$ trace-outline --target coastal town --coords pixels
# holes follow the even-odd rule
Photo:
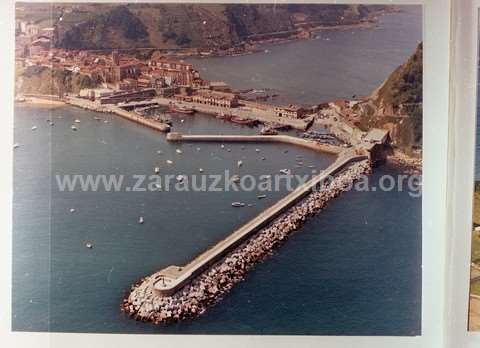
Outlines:
[[[44,30],[40,33],[26,26],[24,30],[30,39],[29,43],[17,44],[17,66],[23,69],[45,69],[79,75],[88,80],[91,87],[79,89],[77,93],[61,90],[56,94],[23,93],[17,95],[17,102],[41,100],[62,102],[100,112],[110,112],[165,132],[171,131],[169,113],[192,115],[196,112],[212,115],[219,119],[247,126],[262,124],[261,135],[276,135],[280,130],[296,129],[304,131],[304,137],[323,143],[343,142],[345,147],[362,145],[370,150],[376,144],[383,144],[389,141],[388,131],[376,130],[369,133],[361,130],[355,125],[359,117],[353,109],[362,103],[362,99],[340,100],[315,105],[279,104],[275,101],[275,95],[265,95],[265,91],[250,90],[237,90],[222,81],[210,81],[202,78],[198,70],[190,63],[176,57],[164,56],[155,51],[149,59],[142,60],[129,53],[121,53],[118,49],[107,52],[99,52],[84,50],[65,50],[51,47],[51,30]],[[165,108],[170,113],[156,112]],[[318,128],[325,129],[327,132],[317,132]],[[385,160],[383,153],[378,159]]]
[[[107,113],[120,117],[162,133],[168,146],[184,142],[217,143],[224,149],[224,143],[264,143],[285,144],[305,148],[321,154],[335,155],[333,162],[310,179],[182,266],[172,265],[159,267],[158,271],[135,282],[121,301],[121,310],[135,319],[159,324],[175,322],[199,316],[216,303],[258,263],[270,255],[274,249],[280,246],[312,216],[320,212],[330,201],[349,189],[355,182],[392,157],[396,143],[392,136],[397,130],[392,124],[385,126],[365,125],[364,112],[371,107],[371,101],[366,97],[353,96],[347,99],[322,100],[310,105],[280,102],[279,95],[274,91],[253,86],[248,89],[239,89],[222,80],[210,80],[201,75],[201,71],[186,57],[196,54],[157,49],[145,52],[138,49],[68,49],[55,46],[56,27],[40,27],[31,22],[17,20],[16,63],[17,75],[16,102],[20,105],[25,104],[68,105],[92,111],[95,119],[102,121],[97,113]],[[221,122],[230,122],[241,127],[252,127],[253,135],[204,134],[182,134],[172,120],[194,118],[198,115],[205,115]],[[238,51],[234,48],[222,52],[225,56],[249,52],[263,52],[256,46],[249,46]],[[292,31],[296,39],[308,40],[312,38],[312,32],[301,27]],[[44,88],[28,88],[32,77],[45,78]],[[421,165],[421,159],[406,158],[405,162],[417,171]],[[81,129],[80,120],[76,120],[67,131],[79,135]],[[83,250],[89,253],[95,249],[94,242],[87,241]],[[232,210],[247,206],[242,202],[232,202]],[[148,225],[142,214],[138,219],[138,225]],[[389,115],[396,122],[407,115]],[[283,169],[279,172],[284,175],[292,174],[290,169]],[[201,57],[213,53],[195,52]],[[156,165],[153,170],[157,174],[162,170]],[[243,165],[242,160],[237,160],[237,168]],[[177,181],[182,181],[183,175],[176,175]],[[303,166],[297,157],[296,165]],[[177,148],[176,153],[180,155],[183,151]],[[371,23],[363,20],[362,25]],[[16,143],[14,149],[22,146]]]

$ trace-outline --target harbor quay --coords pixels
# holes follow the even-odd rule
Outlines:
[[[333,154],[337,155],[346,150],[344,148],[330,144],[325,144],[297,137],[285,135],[183,135],[176,132],[167,133],[167,141],[178,142],[242,142],[261,143],[265,142],[270,143],[282,143],[294,145],[320,152]]]
[[[300,130],[307,130],[314,120],[310,117],[306,118],[279,117],[274,113],[272,108],[261,108],[259,104],[253,104],[259,106],[257,107],[252,106],[248,107],[244,106],[232,107],[217,106],[186,101],[185,100],[179,101],[171,98],[159,97],[153,98],[159,105],[168,106],[177,103],[193,109],[200,112],[212,115],[226,115],[238,117],[244,119],[248,119],[258,121],[262,123],[266,123],[277,124],[291,127]]]
[[[308,217],[317,213],[324,208],[328,201],[349,188],[352,183],[371,171],[370,162],[363,156],[354,156],[348,155],[339,157],[326,171],[300,187],[268,209],[183,267],[171,266],[141,280],[131,288],[130,294],[123,300],[122,309],[129,315],[138,320],[153,322],[157,324],[174,322],[195,317],[205,312],[207,308],[220,300],[236,283],[240,282],[251,268],[270,254],[272,250],[283,243],[293,231],[297,230],[306,221]],[[324,190],[315,191],[311,190],[328,174],[335,175]]]

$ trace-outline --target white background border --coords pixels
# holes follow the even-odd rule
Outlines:
[[[11,241],[13,110],[14,34],[14,0],[1,0],[0,34],[2,46],[1,65],[2,71],[0,89],[2,120],[0,146],[4,167],[1,173],[0,190],[2,194],[0,202],[0,219],[4,228],[0,234],[1,263],[0,312],[2,343],[8,340],[7,347],[130,347],[145,344],[151,346],[178,347],[204,346],[217,347],[263,347],[268,346],[289,347],[293,345],[297,347],[325,346],[330,347],[390,347],[444,347],[446,342],[447,323],[445,319],[447,312],[445,304],[446,280],[447,230],[446,226],[447,190],[449,103],[449,72],[450,0],[433,0],[413,1],[403,0],[387,1],[383,0],[341,1],[275,1],[279,3],[308,2],[314,3],[409,4],[424,4],[424,176],[422,209],[423,245],[422,337],[344,337],[306,336],[214,336],[76,334],[31,334],[10,332],[11,300]]]
[[[477,89],[479,17],[480,0],[462,0],[455,3],[453,7],[452,36],[451,93],[450,97],[451,101],[450,154],[448,195],[449,211],[451,215],[448,221],[448,229],[451,233],[449,245],[451,250],[448,259],[449,278],[447,298],[449,302],[447,306],[448,318],[450,322],[448,336],[450,347],[480,347],[480,332],[466,332],[469,294],[470,267],[471,259],[470,253],[471,247],[472,219],[474,176],[475,145],[480,139],[476,139]]]

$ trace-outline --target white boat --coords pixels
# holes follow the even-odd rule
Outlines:
[[[76,119],[75,120],[74,122],[76,123],[80,123],[80,120]]]
[[[162,154],[162,151],[161,150],[157,150],[157,154]]]
[[[237,166],[240,167],[243,165],[243,161],[239,160],[238,162],[237,160]]]
[[[19,147],[20,145],[18,143],[14,143],[16,144],[13,144],[13,148],[15,149]]]
[[[225,147],[225,145],[223,144],[221,144],[221,148],[224,149]]]
[[[200,151],[201,150],[200,147],[196,147],[198,148],[195,150]]]
[[[283,174],[287,175],[291,174],[291,170],[289,169],[281,169],[279,172]]]
[[[77,127],[73,125],[72,124],[71,128],[73,131],[77,131]]]
[[[231,179],[233,181],[231,182],[238,183],[240,180],[240,176],[238,175],[233,175]]]
[[[245,203],[239,202],[234,202],[230,205],[232,205],[232,207],[244,207],[245,205]]]
[[[260,149],[256,148],[255,150],[258,154],[260,151]]]
[[[30,129],[33,131],[37,129],[37,128],[38,127],[34,126]]]
[[[199,168],[199,172],[202,173],[205,171],[201,168]]]
[[[178,182],[182,182],[184,180],[184,176],[182,175],[178,175],[176,178],[176,179]]]
[[[167,160],[166,163],[170,165],[173,164],[173,161],[169,160]]]
[[[138,220],[139,225],[140,224],[143,224],[144,223],[144,219],[143,216],[140,216]]]
[[[76,209],[72,208],[69,210],[71,214],[72,213],[76,211],[74,210]]]
[[[160,168],[159,167],[155,167],[154,172],[155,170],[156,175],[157,174],[160,172]]]
[[[181,154],[183,153],[182,150],[178,149],[176,149],[176,153]]]
[[[91,249],[93,248],[93,244],[88,242],[85,244],[86,248]]]
[[[155,186],[159,191],[160,189],[161,191],[162,187],[160,184],[156,183]]]
[[[258,195],[257,197],[258,199],[262,199],[268,197],[265,195]]]

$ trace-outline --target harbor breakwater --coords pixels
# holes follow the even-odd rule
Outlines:
[[[368,160],[361,161],[352,163],[319,190],[313,191],[302,200],[274,219],[268,225],[220,259],[179,290],[169,296],[159,296],[155,291],[154,286],[158,279],[153,275],[140,280],[137,284],[133,285],[130,294],[122,301],[122,309],[129,315],[138,320],[147,321],[157,324],[174,322],[199,316],[206,311],[208,307],[216,303],[237,283],[244,279],[246,273],[257,263],[265,258],[293,232],[303,225],[308,218],[322,210],[330,199],[337,197],[340,193],[349,189],[353,183],[371,170],[370,164]]]

